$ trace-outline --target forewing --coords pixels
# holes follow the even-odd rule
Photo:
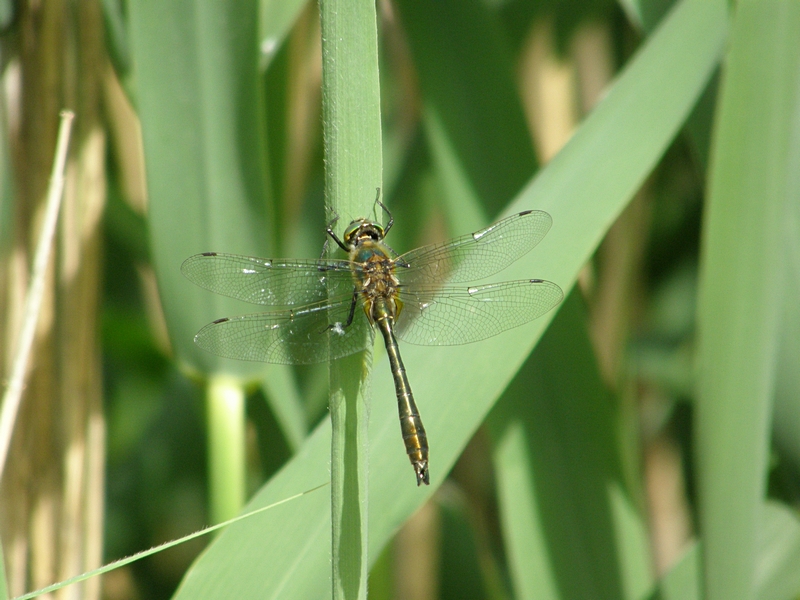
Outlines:
[[[560,287],[554,283],[542,280],[521,280],[478,286],[451,286],[407,289],[402,287],[399,295],[404,305],[396,323],[396,336],[407,343],[422,345],[457,345],[480,341],[521,325],[541,316],[557,305],[564,297]]]
[[[482,230],[453,239],[447,242],[424,246],[401,255],[397,261],[397,274],[403,284],[425,285],[446,282],[462,282],[480,280],[500,271],[528,252],[541,241],[552,225],[552,219],[548,213],[534,210],[522,212],[506,218]]]
[[[204,253],[192,256],[184,261],[180,270],[190,281],[203,288],[219,294],[254,304],[282,307],[293,307],[324,301],[330,293],[331,297],[352,293],[353,285],[351,262],[344,260],[319,260],[267,259],[220,253]]]
[[[360,351],[372,343],[373,335],[360,301],[356,305],[352,323],[345,327],[352,306],[352,292],[349,296],[313,304],[293,310],[285,310],[220,319],[202,328],[195,337],[195,341],[201,348],[219,356],[236,359],[281,364],[311,364],[340,358]]]

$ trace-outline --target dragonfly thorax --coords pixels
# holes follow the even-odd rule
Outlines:
[[[358,264],[359,268],[353,270],[353,274],[361,296],[364,300],[364,308],[371,323],[387,314],[396,320],[399,315],[402,305],[398,297],[399,282],[395,274],[395,263],[384,246],[378,242],[369,240],[363,242],[351,251],[350,261]]]

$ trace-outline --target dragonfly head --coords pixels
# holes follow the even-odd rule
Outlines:
[[[384,239],[385,233],[384,228],[378,224],[364,219],[352,221],[345,231],[344,236],[344,242],[348,247],[353,248],[357,247],[365,241],[373,241],[378,242]]]

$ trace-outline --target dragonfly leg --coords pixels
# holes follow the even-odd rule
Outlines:
[[[333,323],[328,325],[322,332],[332,329],[341,329],[341,333],[345,330],[351,325],[353,321],[358,298],[358,287],[354,288],[353,296],[347,321],[344,324],[340,323]]]
[[[347,321],[344,325],[344,329],[348,327],[352,324],[354,318],[355,310],[358,298],[358,288],[354,286],[353,296],[350,309]]]
[[[329,224],[326,229],[327,234],[337,243],[340,248],[346,252],[348,252],[351,250],[342,241],[336,234],[333,230],[331,225]],[[327,239],[326,242],[327,244]]]
[[[335,233],[333,230],[334,225],[339,221],[339,215],[331,207],[331,211],[335,217],[327,224],[326,233],[336,242],[338,246],[346,252],[350,250]],[[321,258],[324,258],[327,252],[328,244],[328,239],[326,238],[323,248]]]
[[[394,222],[392,214],[386,206],[380,200],[380,187],[376,188],[377,193],[375,201],[375,204],[379,205],[389,218],[388,222],[383,231],[384,236],[389,232],[392,227]]]

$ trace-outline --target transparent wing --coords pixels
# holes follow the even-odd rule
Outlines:
[[[402,287],[399,295],[404,304],[396,324],[396,336],[406,342],[419,345],[458,345],[480,341],[538,318],[556,306],[564,297],[560,287],[554,283],[542,280],[521,280],[478,286],[452,286],[409,289]]]
[[[415,284],[422,285],[448,281],[457,282],[480,280],[500,271],[528,252],[541,241],[552,225],[552,219],[547,212],[530,210],[508,217],[482,230],[441,243],[421,247],[401,255],[397,260],[396,274],[403,284]]]
[[[322,260],[268,259],[220,253],[205,253],[192,256],[183,262],[180,270],[190,281],[203,288],[219,294],[254,304],[284,307],[300,306],[325,300],[329,294],[333,297],[352,293],[354,283],[351,268],[359,268],[346,260]]]
[[[294,310],[285,310],[220,319],[202,328],[195,337],[195,341],[201,348],[222,357],[244,360],[283,364],[311,364],[340,358],[362,350],[372,343],[373,333],[365,314],[360,299],[355,308],[353,323],[345,327],[351,308],[352,291],[348,296],[313,304]]]

